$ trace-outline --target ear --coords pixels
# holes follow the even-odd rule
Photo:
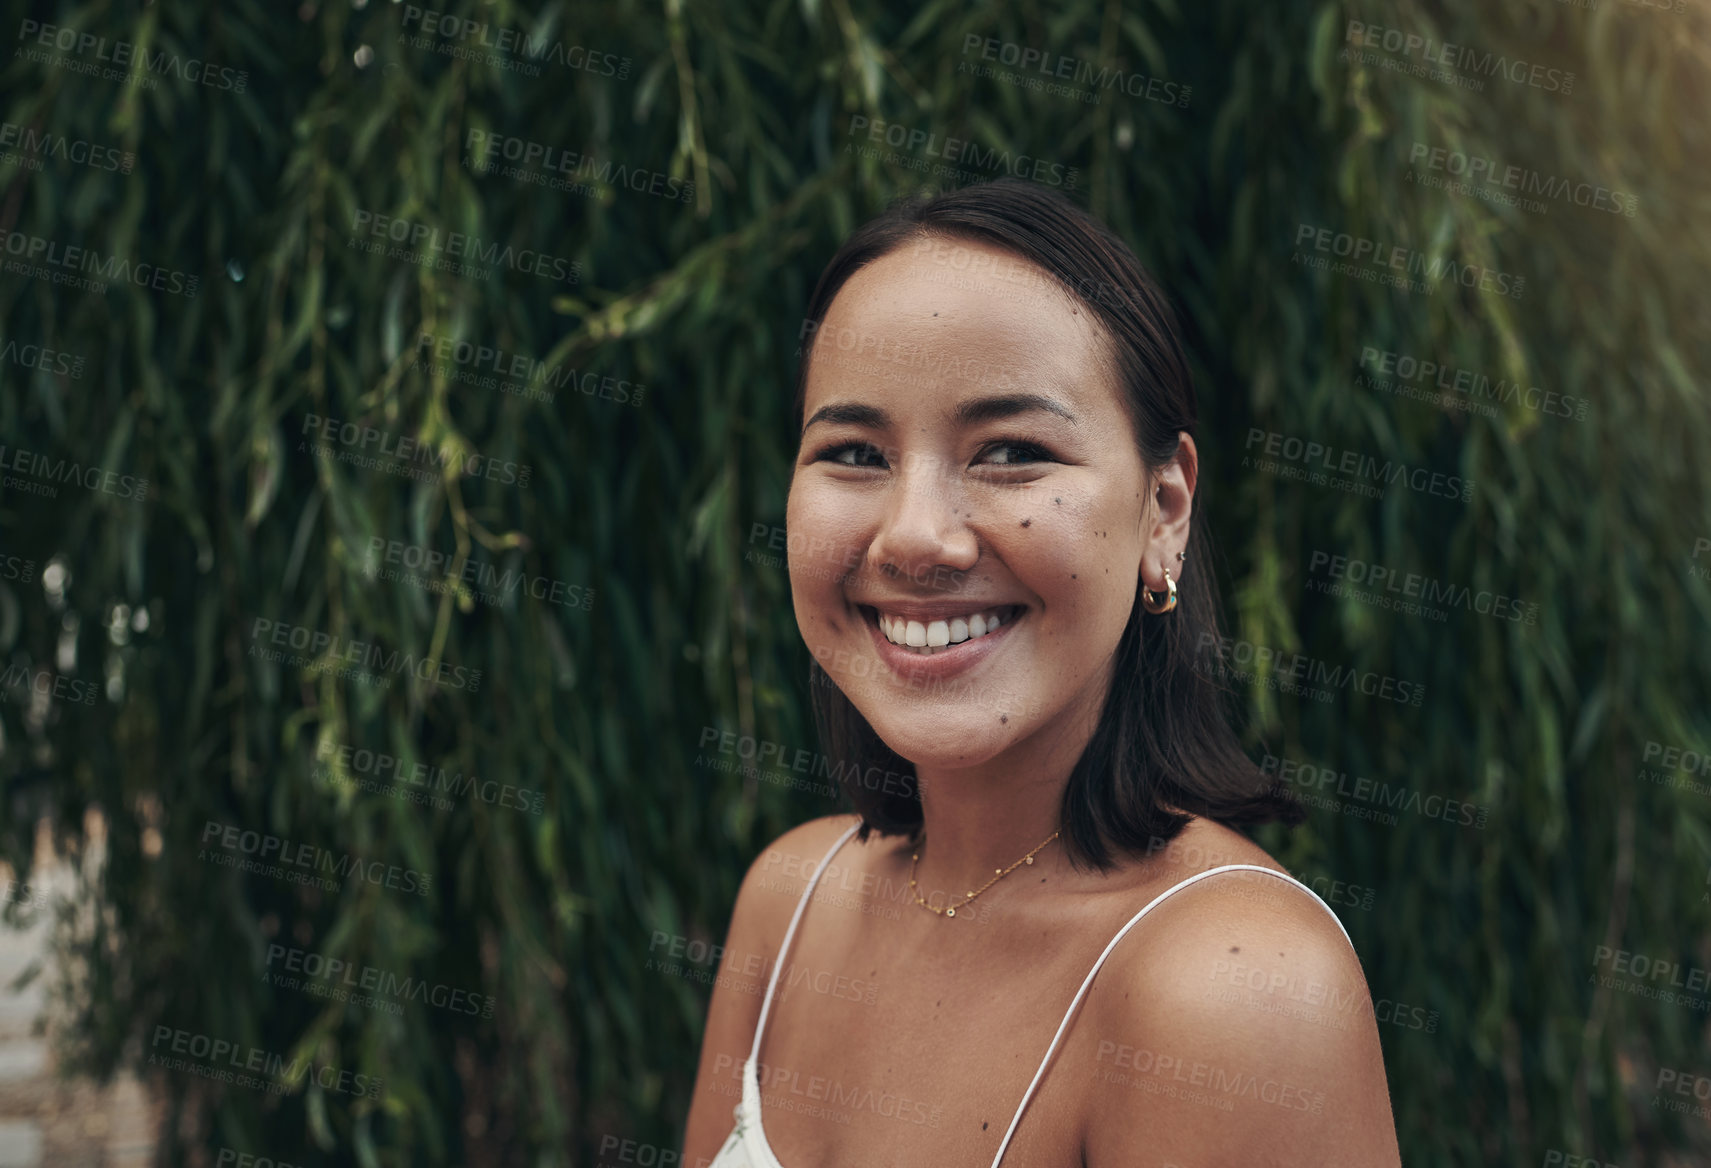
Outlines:
[[[1187,432],[1179,432],[1177,449],[1170,461],[1153,476],[1154,516],[1152,529],[1147,534],[1142,560],[1142,581],[1154,591],[1165,592],[1164,570],[1169,569],[1173,579],[1180,581],[1183,563],[1177,555],[1185,552],[1190,529],[1193,497],[1198,475],[1197,447]]]

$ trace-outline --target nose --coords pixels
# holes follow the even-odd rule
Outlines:
[[[958,584],[979,560],[980,547],[963,493],[943,460],[922,456],[904,457],[901,468],[889,484],[879,528],[869,545],[867,559],[870,566],[889,575],[904,574],[919,584]]]

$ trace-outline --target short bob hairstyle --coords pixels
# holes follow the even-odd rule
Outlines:
[[[1116,864],[1115,854],[1148,854],[1174,837],[1193,815],[1232,825],[1303,821],[1302,805],[1246,757],[1226,715],[1227,691],[1214,682],[1209,664],[1197,662],[1202,646],[1218,645],[1217,596],[1205,519],[1196,516],[1174,611],[1154,616],[1141,605],[1141,580],[1118,648],[1113,680],[1094,733],[1070,774],[1061,805],[1062,835],[1073,864],[1104,870]],[[906,198],[855,231],[831,259],[812,292],[803,329],[811,335],[801,354],[793,417],[796,434],[801,432],[813,339],[839,290],[858,269],[908,243],[935,240],[984,242],[1030,263],[1068,291],[1101,324],[1142,461],[1150,474],[1159,471],[1177,452],[1179,432],[1195,433],[1196,397],[1172,308],[1128,246],[1108,228],[1063,195],[1026,180],[1004,178],[939,194]],[[914,835],[923,817],[914,781],[874,790],[858,780],[874,766],[914,778],[914,765],[891,750],[816,661],[810,664],[811,701],[826,754],[843,762],[843,787],[863,820],[859,835]]]

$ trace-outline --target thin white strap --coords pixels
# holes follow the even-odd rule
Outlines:
[[[1222,872],[1236,870],[1250,870],[1269,874],[1288,881],[1308,892],[1332,917],[1353,949],[1352,941],[1333,910],[1311,889],[1293,877],[1263,866],[1248,864],[1226,864],[1206,870],[1189,877],[1161,893],[1138,912],[1118,931],[1099,956],[1072,1001],[1045,1055],[1016,1112],[993,1161],[992,1168],[998,1167],[1027,1105],[1039,1084],[1064,1034],[1096,975],[1111,952],[1133,926],[1166,897],[1198,881]]]
[[[842,846],[862,826],[859,820],[840,836],[827,852],[804,888],[778,952],[758,1020],[750,1055],[750,1063],[757,1061],[760,1045],[772,1003],[775,988],[784,965],[784,959],[813,891],[833,856]]]

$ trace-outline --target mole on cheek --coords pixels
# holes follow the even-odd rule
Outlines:
[[[1031,518],[1025,519],[1021,522],[1020,526],[1027,529],[1031,524]]]

